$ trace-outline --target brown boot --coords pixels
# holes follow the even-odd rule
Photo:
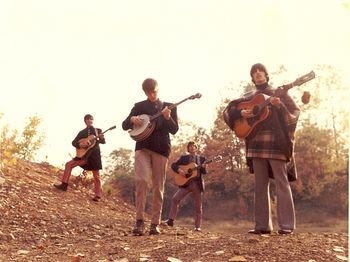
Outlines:
[[[67,191],[68,183],[61,182],[63,183],[59,184],[54,184],[54,187],[58,189],[63,191]]]

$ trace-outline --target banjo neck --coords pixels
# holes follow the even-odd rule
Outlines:
[[[202,94],[198,93],[194,95],[192,95],[176,103],[170,105],[168,108],[171,110],[173,109],[182,103],[190,99],[200,98]],[[151,116],[150,117],[150,121],[154,120],[160,116],[162,115],[162,111],[159,111],[159,112]]]

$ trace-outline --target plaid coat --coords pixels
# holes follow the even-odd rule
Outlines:
[[[296,180],[296,171],[293,156],[293,149],[294,135],[296,128],[298,119],[300,114],[300,110],[288,93],[284,93],[280,95],[281,105],[279,108],[269,105],[271,112],[270,117],[258,125],[253,136],[246,139],[246,151],[247,163],[252,174],[254,172],[252,162],[252,158],[278,159],[288,162],[287,167],[290,181]],[[269,96],[274,95],[276,89],[274,89],[270,86],[269,86],[263,90],[260,90],[252,94],[252,96],[235,100],[231,102],[225,110],[226,116],[224,115],[225,120],[231,128],[235,120],[241,116],[239,110],[235,109],[235,106],[241,102],[252,99],[256,94],[261,93],[265,94]]]

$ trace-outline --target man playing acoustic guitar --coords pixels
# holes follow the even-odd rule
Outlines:
[[[89,114],[84,116],[84,121],[86,125],[85,129],[81,130],[72,142],[72,145],[77,148],[77,151],[82,150],[86,154],[80,154],[65,164],[65,169],[61,180],[61,184],[57,184],[53,185],[59,190],[66,191],[68,186],[68,182],[73,168],[80,166],[85,170],[91,170],[93,174],[94,179],[95,195],[93,198],[94,201],[99,201],[102,196],[102,190],[100,177],[99,170],[102,169],[102,165],[100,149],[99,144],[105,144],[105,139],[101,129],[93,127],[93,116]],[[90,137],[93,137],[93,140],[89,140]]]
[[[160,117],[155,120],[155,126],[153,131],[143,140],[136,142],[135,149],[135,176],[136,198],[136,221],[132,233],[139,236],[144,234],[144,213],[146,205],[146,199],[149,188],[148,180],[151,180],[152,186],[152,215],[149,235],[156,235],[160,234],[159,226],[163,203],[164,187],[168,159],[171,149],[170,134],[175,134],[178,130],[177,110],[175,106],[172,110],[168,108],[173,104],[166,102],[162,102],[158,97],[158,85],[157,81],[151,78],[146,78],[142,84],[142,88],[147,98],[146,100],[136,103],[132,109],[128,117],[122,122],[122,127],[125,131],[133,128],[137,128],[143,125],[143,121],[140,116],[144,114],[153,115],[160,113]]]
[[[269,116],[257,126],[256,126],[251,135],[245,137],[247,163],[250,169],[250,172],[255,174],[255,228],[248,233],[257,234],[270,234],[273,229],[271,216],[270,195],[269,188],[270,182],[270,178],[274,178],[276,187],[277,201],[277,216],[279,228],[278,234],[291,234],[295,228],[295,212],[291,188],[288,179],[289,164],[293,162],[293,146],[294,134],[300,112],[299,108],[287,92],[279,93],[268,84],[269,78],[268,73],[264,65],[259,63],[253,65],[250,72],[256,91],[251,96],[231,101],[224,113],[225,122],[233,129],[233,125],[238,125],[240,120],[251,121],[260,114],[259,105],[249,109],[239,109],[239,105],[253,99],[262,94],[269,98],[269,103],[267,107],[270,112]],[[295,168],[292,164],[290,169],[296,174]]]
[[[191,192],[194,201],[195,213],[195,226],[194,231],[201,231],[202,211],[202,194],[204,191],[205,186],[203,176],[203,174],[206,174],[206,158],[197,154],[197,145],[191,140],[187,145],[187,150],[189,154],[182,155],[178,160],[171,165],[172,170],[181,176],[185,178],[188,171],[189,167],[191,163],[200,168],[192,172],[198,172],[196,176],[192,176],[193,178],[183,185],[179,187],[178,191],[173,195],[171,202],[171,206],[169,214],[169,218],[165,221],[163,223],[169,226],[173,226],[176,216],[178,208],[179,202]]]

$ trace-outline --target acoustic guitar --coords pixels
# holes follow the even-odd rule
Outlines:
[[[217,162],[221,161],[224,157],[228,155],[229,154],[225,154],[221,155],[218,155],[211,159],[206,161],[198,166],[196,163],[192,162],[186,165],[179,165],[179,169],[186,171],[186,174],[184,175],[174,172],[174,178],[175,184],[179,186],[183,186],[188,185],[190,181],[197,177],[198,177],[200,168],[203,167],[204,164],[208,164],[213,162]]]
[[[90,135],[86,138],[83,138],[78,141],[79,146],[80,147],[76,149],[76,157],[79,158],[86,158],[93,149],[96,144],[96,142],[98,139],[99,138],[94,135],[92,135],[94,134]],[[110,130],[112,130],[116,128],[116,126],[112,126],[100,134],[103,134]]]
[[[250,100],[242,102],[238,104],[236,108],[240,110],[244,110],[248,109],[253,111],[254,116],[250,118],[239,118],[234,122],[233,129],[237,137],[242,138],[248,138],[259,125],[261,123],[269,117],[271,113],[271,111],[268,106],[272,98],[264,94],[260,93],[256,95]],[[276,96],[280,96],[285,93],[294,86],[298,86],[315,78],[315,74],[312,70],[311,72],[300,77],[291,83],[277,88],[274,95]]]
[[[151,115],[143,114],[138,116],[142,121],[142,125],[138,126],[133,125],[132,129],[128,131],[131,138],[137,142],[142,141],[146,139],[151,135],[154,130],[156,125],[156,121],[155,120],[162,115],[162,112],[159,112],[154,115],[150,116]],[[176,107],[180,104],[190,99],[192,100],[196,98],[200,98],[202,94],[198,93],[197,94],[189,96],[189,97],[184,99],[177,103],[173,104],[168,107],[170,110]]]

